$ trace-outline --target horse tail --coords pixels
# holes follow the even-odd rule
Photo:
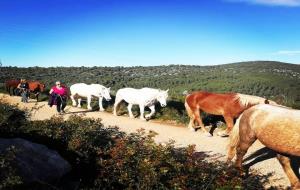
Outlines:
[[[116,94],[115,98],[115,102],[113,108],[113,113],[116,117],[117,115],[117,111],[119,107],[120,102],[124,99],[120,97],[122,96],[120,94],[122,89],[119,89]]]
[[[188,116],[191,117],[193,116],[193,113],[187,101],[187,99],[189,95],[187,95],[185,99],[185,105],[184,103]]]
[[[240,120],[242,116],[242,114],[237,120],[234,126],[230,136],[228,145],[227,146],[227,151],[228,149],[227,156],[227,162],[230,162],[233,158],[236,152],[236,148],[240,140],[239,129]]]

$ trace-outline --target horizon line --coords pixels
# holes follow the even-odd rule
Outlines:
[[[134,67],[151,67],[170,66],[192,66],[207,67],[220,66],[224,65],[237,64],[245,63],[258,62],[274,62],[279,63],[296,65],[300,65],[300,63],[294,63],[278,61],[264,60],[256,60],[252,61],[243,61],[233,62],[221,64],[202,65],[192,64],[171,64],[153,65],[141,65],[123,66],[124,65],[108,66],[104,65],[104,66],[97,65],[93,66],[83,66],[85,65],[79,66],[39,66],[33,66],[25,67],[27,66],[22,67],[18,66],[14,66],[8,65],[9,66],[4,65],[0,65],[0,68],[10,67],[21,68],[73,68],[71,67],[76,68],[83,67],[87,68],[100,67],[114,68],[119,67],[127,68]]]

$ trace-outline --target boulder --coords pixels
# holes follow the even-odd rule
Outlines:
[[[33,143],[29,141],[20,138],[8,139],[0,138],[0,152],[4,152],[10,147],[14,146],[16,150],[16,155],[15,159],[13,163],[16,169],[17,173],[22,179],[24,183],[38,182],[54,183],[58,181],[67,173],[71,170],[71,165],[65,160],[55,151],[48,148],[44,145]]]

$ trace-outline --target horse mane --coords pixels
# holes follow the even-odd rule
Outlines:
[[[237,93],[234,98],[234,100],[239,102],[241,106],[247,107],[247,106],[259,104],[262,103],[264,103],[268,100],[266,99],[261,97],[250,95],[243,94]]]

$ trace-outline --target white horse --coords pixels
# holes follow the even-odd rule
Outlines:
[[[98,97],[99,99],[99,105],[100,111],[104,111],[104,109],[102,105],[102,101],[104,97],[107,101],[110,101],[111,100],[110,93],[110,88],[107,88],[99,84],[92,84],[88,85],[84,83],[76,83],[78,84],[73,84],[70,88],[71,97],[73,106],[76,106],[76,101],[74,97],[76,95],[80,96],[81,97],[87,97],[87,107],[90,111],[92,109],[91,105],[91,101],[92,97]],[[78,103],[77,107],[81,107],[81,98],[78,98]]]
[[[128,107],[129,117],[132,118],[134,117],[131,110],[133,105],[139,105],[140,111],[140,119],[145,120],[144,115],[144,109],[146,106],[150,108],[151,112],[151,113],[146,115],[147,120],[148,119],[155,113],[155,103],[158,101],[162,107],[165,107],[167,103],[166,102],[168,95],[168,90],[165,91],[156,89],[148,88],[137,89],[131,88],[122,88],[124,89],[119,89],[116,94],[116,96],[113,113],[117,116],[117,108],[119,104],[122,100],[124,100],[128,103]]]

